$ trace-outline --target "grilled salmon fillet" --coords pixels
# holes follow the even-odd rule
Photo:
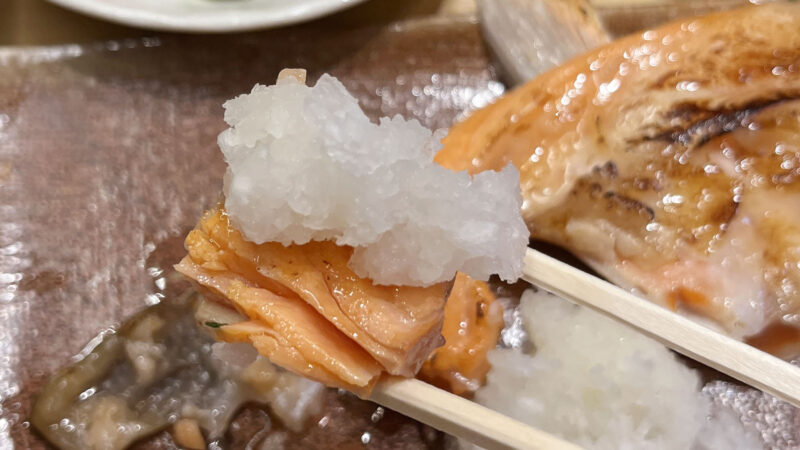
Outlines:
[[[441,334],[448,283],[441,283],[429,287],[377,286],[368,279],[357,277],[347,265],[353,249],[328,242],[312,242],[302,245],[284,246],[278,243],[255,244],[246,240],[232,225],[224,210],[218,207],[206,212],[198,225],[186,238],[187,255],[175,268],[201,286],[215,298],[250,318],[247,322],[222,326],[217,334],[228,341],[253,343],[258,350],[277,364],[319,381],[363,394],[368,392],[382,371],[397,375],[414,376],[434,348],[444,343]]]
[[[449,169],[476,172],[499,169],[510,162],[520,168],[524,216],[533,238],[551,242],[571,251],[610,280],[667,307],[701,318],[731,334],[786,357],[799,352],[800,320],[800,4],[771,4],[679,21],[616,41],[576,58],[514,90],[452,128],[435,160]]]
[[[359,278],[347,266],[353,248],[326,242],[313,242],[285,247],[277,243],[255,244],[244,239],[231,223],[223,208],[217,207],[206,212],[195,229],[188,234],[185,243],[188,254],[175,268],[201,288],[206,297],[238,311],[245,319],[234,323],[214,323],[216,338],[228,342],[249,343],[274,363],[308,378],[366,396],[383,372],[411,377],[425,364],[420,376],[458,394],[470,394],[483,383],[489,368],[487,352],[495,347],[503,325],[502,310],[487,284],[459,273],[452,284],[444,283],[425,288],[402,286],[376,286],[369,279]]]

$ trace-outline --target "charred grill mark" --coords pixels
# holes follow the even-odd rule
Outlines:
[[[711,220],[721,225],[721,230],[724,231],[727,227],[727,226],[733,219],[738,211],[739,203],[735,202],[732,200],[716,210],[711,216]]]
[[[598,198],[601,194],[603,190],[603,186],[598,183],[591,183],[589,186],[589,190],[591,197],[596,198]],[[573,190],[573,194],[576,195],[580,191],[579,186],[578,185],[578,189]]]
[[[695,121],[685,129],[674,129],[666,131],[649,140],[665,141],[679,144],[686,147],[702,145],[715,137],[732,132],[738,128],[746,126],[749,118],[764,106],[745,108],[740,110],[715,113],[701,108],[696,105],[683,105],[669,112],[669,119],[679,119],[686,122]]]
[[[647,216],[650,222],[651,221],[655,220],[655,213],[653,209],[645,204],[637,200],[617,193],[612,191],[608,191],[604,193],[604,197],[611,202],[627,210],[636,212]]]
[[[734,110],[713,110],[696,103],[687,103],[677,104],[665,114],[665,122],[670,122],[676,119],[689,125],[683,128],[676,127],[651,136],[644,136],[640,139],[631,141],[633,145],[646,142],[659,141],[674,143],[687,147],[701,146],[713,138],[727,134],[735,130],[749,125],[751,117],[765,108],[784,102],[800,98],[799,93],[785,93],[777,98],[756,101]]]
[[[596,143],[599,149],[605,145],[605,137],[601,128],[601,118],[598,114],[595,118],[595,129]]]
[[[637,177],[632,180],[632,184],[635,189],[642,191],[648,191],[652,190],[657,191],[661,189],[661,186],[656,179],[650,178]]]
[[[638,200],[611,190],[604,186],[600,182],[584,179],[579,181],[569,195],[576,197],[587,196],[595,201],[606,201],[608,209],[619,208],[627,211],[631,211],[645,217],[650,221],[655,220],[655,210],[644,203]],[[615,170],[617,165],[611,163]],[[603,167],[608,166],[608,164],[599,167]],[[537,233],[533,232],[534,236]]]
[[[603,165],[599,166],[595,166],[592,170],[594,175],[596,175],[611,179],[617,178],[619,174],[618,169],[616,165],[613,161],[608,161]]]
[[[759,111],[761,107],[756,108],[747,109],[726,113],[718,114],[706,120],[691,126],[683,133],[679,133],[674,139],[683,145],[688,147],[694,142],[696,146],[700,146],[706,143],[715,137],[729,133],[740,127],[746,127],[749,123],[749,118],[755,113]]]

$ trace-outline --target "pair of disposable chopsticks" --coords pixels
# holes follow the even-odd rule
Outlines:
[[[677,352],[781,399],[800,407],[800,368],[766,353],[714,331],[625,291],[607,282],[532,249],[527,250],[523,279],[544,289],[579,304],[587,306],[629,325]],[[489,449],[509,448],[514,449],[546,449],[563,450],[580,448],[574,445],[475,403],[434,387],[415,379],[390,378],[379,383],[372,394],[372,400],[435,428]]]

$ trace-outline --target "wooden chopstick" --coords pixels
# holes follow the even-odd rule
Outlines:
[[[594,309],[631,326],[675,351],[794,405],[800,408],[800,368],[748,345],[719,333],[634,295],[607,282],[541,253],[529,248],[526,255],[523,279],[574,302]]]
[[[373,390],[370,400],[428,425],[436,429],[469,441],[487,449],[556,450],[578,450],[580,447],[536,429],[469,400],[455,395],[419,380],[396,377],[389,377],[380,381]]]
[[[800,407],[800,368],[780,359],[712,330],[623,290],[607,282],[532,249],[527,249],[523,279],[529,282],[581,305],[587,306],[624,323],[678,352],[743,382]],[[439,430],[464,439],[488,449],[538,449],[571,450],[579,447],[478,404],[415,379],[391,377],[379,381],[370,398],[373,401],[408,416]]]

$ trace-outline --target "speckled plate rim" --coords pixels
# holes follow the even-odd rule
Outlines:
[[[93,17],[125,25],[156,30],[197,33],[220,33],[244,31],[288,25],[320,17],[357,4],[366,0],[284,0],[273,3],[258,3],[244,0],[230,1],[219,1],[205,0],[201,1],[167,0],[144,2],[137,0],[46,0],[62,7]]]

